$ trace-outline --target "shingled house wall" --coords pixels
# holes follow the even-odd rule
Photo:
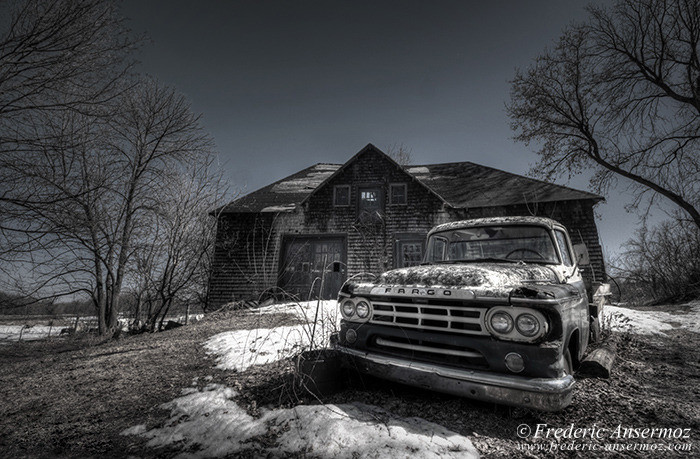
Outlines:
[[[347,233],[348,276],[364,272],[379,274],[393,267],[394,247],[395,236],[400,233],[426,233],[436,224],[447,221],[447,214],[442,210],[443,202],[414,179],[399,169],[382,155],[369,150],[360,158],[344,169],[317,193],[311,196],[304,208],[304,226],[320,233]],[[358,219],[357,212],[359,189],[366,186],[381,186],[385,197],[384,223],[379,225],[364,223]],[[389,185],[393,183],[407,183],[407,205],[389,205]],[[350,205],[346,207],[333,207],[333,188],[338,185],[351,185]]]
[[[586,242],[592,266],[583,268],[584,277],[589,281],[603,279],[605,274],[604,263],[593,211],[595,199],[586,199],[463,209],[451,208],[413,176],[407,173],[382,153],[367,147],[301,203],[278,212],[226,212],[219,216],[212,274],[209,287],[209,303],[212,308],[231,301],[258,299],[277,286],[282,248],[285,237],[319,235],[344,235],[347,254],[346,273],[348,277],[364,272],[378,274],[395,266],[395,243],[398,235],[413,234],[425,234],[436,224],[468,218],[515,215],[549,217],[561,222],[568,228],[573,243]],[[364,186],[380,186],[384,193],[384,223],[379,225],[366,224],[358,219],[358,189]],[[407,183],[407,205],[389,205],[389,185],[393,183]],[[335,185],[350,185],[350,205],[346,207],[333,207],[333,191]]]
[[[208,307],[216,307],[232,301],[257,298],[261,291],[276,283],[276,274],[270,269],[277,251],[274,227],[276,215],[272,214],[244,213],[234,213],[230,214],[222,214],[218,217],[216,242],[213,256],[212,271],[209,282]]]

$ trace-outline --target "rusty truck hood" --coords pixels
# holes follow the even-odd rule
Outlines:
[[[397,269],[386,272],[379,277],[377,284],[446,288],[477,288],[482,287],[492,289],[510,288],[534,283],[545,284],[560,284],[557,276],[553,270],[547,266],[534,264],[471,263],[462,263],[458,264],[442,264],[426,265]]]

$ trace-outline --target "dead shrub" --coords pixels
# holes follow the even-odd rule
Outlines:
[[[678,219],[666,221],[651,229],[641,228],[624,246],[625,250],[611,265],[611,272],[621,280],[620,285],[623,301],[640,303],[680,302],[700,297],[700,231],[696,225],[690,222]]]

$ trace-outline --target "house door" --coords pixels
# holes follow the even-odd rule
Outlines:
[[[320,293],[322,299],[335,299],[346,277],[346,258],[344,237],[308,237],[296,236],[285,238],[281,258],[278,286],[286,292],[294,295],[302,301],[318,298]]]

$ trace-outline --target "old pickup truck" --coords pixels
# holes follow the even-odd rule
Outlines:
[[[410,385],[486,401],[551,411],[562,409],[570,404],[575,381],[573,375],[575,365],[583,357],[602,308],[601,294],[589,296],[566,228],[554,220],[536,217],[505,217],[468,220],[444,224],[433,228],[428,235],[426,255],[422,265],[388,271],[372,282],[347,282],[340,291],[338,301],[342,317],[340,330],[335,339],[337,348],[343,355],[345,363],[359,372]]]

